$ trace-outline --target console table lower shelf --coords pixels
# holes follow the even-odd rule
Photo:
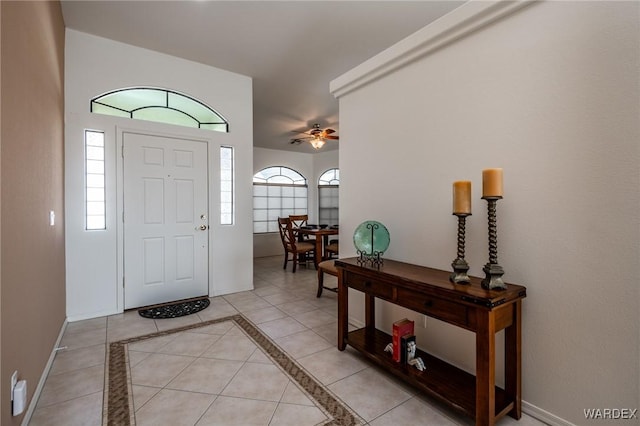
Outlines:
[[[450,272],[387,259],[380,265],[362,265],[357,258],[337,259],[334,264],[338,270],[338,349],[342,351],[348,344],[385,369],[434,398],[441,401],[474,419],[477,426],[493,426],[497,420],[506,415],[519,419],[521,415],[521,349],[522,299],[526,297],[526,287],[507,283],[504,291],[482,289],[480,278],[472,277],[468,286],[449,282]],[[476,370],[474,376],[419,349],[416,356],[421,357],[427,368],[422,372],[412,366],[395,362],[384,349],[393,338],[376,327],[375,313],[376,299],[400,306],[475,333],[476,339]],[[364,294],[365,327],[348,332],[349,291],[356,291]],[[504,329],[504,389],[496,385],[496,333]]]
[[[462,412],[473,419],[476,414],[476,377],[471,374],[417,348],[416,356],[421,357],[427,367],[424,371],[420,371],[412,366],[393,361],[390,354],[384,351],[385,347],[393,339],[390,335],[377,329],[369,330],[362,328],[348,333],[346,343],[360,352],[373,362],[434,398]],[[514,408],[514,399],[509,400],[504,390],[496,385],[495,390],[495,408],[496,418],[501,417]]]

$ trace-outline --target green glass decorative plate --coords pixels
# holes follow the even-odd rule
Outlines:
[[[365,221],[356,228],[353,238],[354,244],[357,250],[367,256],[374,256],[377,252],[381,254],[387,250],[390,242],[390,235],[386,227],[382,223],[375,221]]]

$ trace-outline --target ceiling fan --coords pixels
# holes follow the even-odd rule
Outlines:
[[[335,130],[330,128],[325,129],[321,129],[319,124],[316,123],[308,132],[301,132],[293,131],[295,133],[303,134],[307,136],[295,138],[290,141],[291,144],[299,144],[305,140],[310,139],[308,142],[312,145],[314,149],[319,150],[325,143],[325,139],[337,140],[340,138],[336,135],[332,135],[335,133]]]

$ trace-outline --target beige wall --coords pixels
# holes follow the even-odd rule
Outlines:
[[[12,372],[18,370],[20,379],[27,379],[29,402],[32,397],[65,319],[63,180],[63,83],[64,25],[59,2],[1,2],[1,110],[2,114],[1,145],[1,264],[1,361],[2,415],[0,423],[6,425],[18,425],[24,416],[12,417],[8,389]],[[56,217],[55,227],[49,226],[49,210],[54,210]]]
[[[1,248],[2,244],[0,242],[0,366],[2,363],[2,330],[1,323],[2,325],[1,316],[2,290],[2,252]],[[2,56],[0,53],[0,129],[2,129],[2,86],[1,82],[2,76]],[[0,130],[0,192],[1,194],[2,182],[2,157],[1,153],[2,141],[2,133]],[[4,410],[3,397],[5,393],[2,391],[2,387],[0,387],[0,422],[2,421],[2,417]],[[2,43],[2,8],[0,5],[0,52],[2,51],[1,47]],[[2,231],[1,220],[2,204],[0,196],[0,241],[1,239]],[[0,381],[2,375],[0,370]]]
[[[456,220],[451,214],[453,180],[473,181],[473,216],[467,219],[466,257],[474,276],[483,276],[482,267],[488,260],[486,203],[481,198],[483,168],[504,167],[504,198],[497,205],[499,263],[505,268],[504,280],[527,286],[528,295],[523,304],[523,396],[525,409],[552,424],[586,424],[584,408],[639,408],[639,336],[640,214],[640,173],[639,2],[548,2],[536,2],[487,26],[488,11],[469,21],[465,11],[485,7],[486,2],[470,2],[420,33],[437,47],[417,57],[418,48],[404,53],[404,66],[340,97],[340,212],[341,232],[348,236],[361,221],[372,218],[385,223],[392,237],[387,257],[447,270],[456,254]],[[429,318],[424,329],[421,316],[415,315],[418,345],[468,370],[474,371],[474,335]],[[381,327],[412,313],[387,305],[377,311]],[[459,39],[461,31],[477,22],[477,31]],[[355,254],[351,244],[341,244],[341,256]],[[354,300],[353,313],[362,315],[362,302]],[[457,39],[445,46],[437,45],[448,37]],[[359,75],[355,72],[349,80],[357,84]],[[347,87],[333,84],[334,93]],[[437,27],[445,22],[452,24],[446,29]],[[392,55],[378,55],[379,62]],[[432,35],[430,27],[442,30]]]

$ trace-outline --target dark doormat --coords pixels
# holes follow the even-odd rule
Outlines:
[[[202,297],[204,298],[193,299],[185,301],[174,302],[142,308],[137,311],[142,317],[154,319],[159,319],[174,318],[196,313],[208,307],[210,303],[209,297]]]

